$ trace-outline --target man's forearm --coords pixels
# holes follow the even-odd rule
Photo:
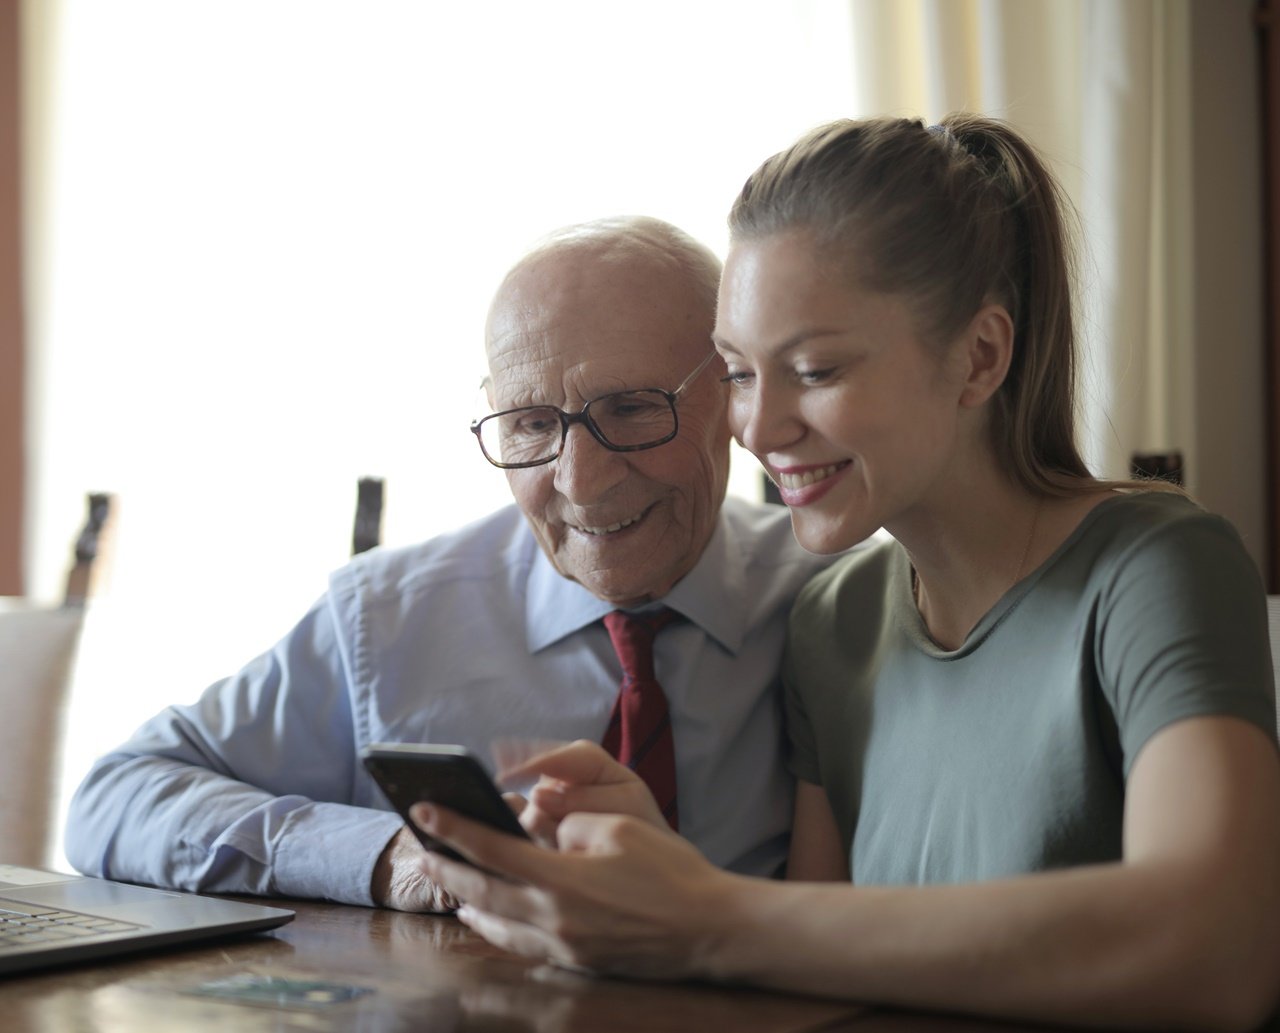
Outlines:
[[[77,869],[96,875],[191,890],[317,897],[358,904],[371,904],[369,889],[373,866],[382,847],[401,823],[396,815],[333,803],[318,803],[299,796],[279,797],[204,768],[163,757],[113,754],[99,761],[74,798],[69,813],[66,836],[68,858]]]

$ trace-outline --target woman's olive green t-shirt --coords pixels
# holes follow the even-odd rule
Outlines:
[[[784,667],[792,769],[798,778],[824,786],[850,857],[854,883],[890,885],[975,881],[1120,858],[1126,777],[1145,742],[1179,719],[1224,714],[1253,723],[1275,742],[1275,709],[1264,592],[1255,566],[1231,525],[1176,494],[1143,492],[1116,496],[1098,505],[1045,563],[1009,590],[954,652],[933,643],[912,600],[910,562],[896,541],[850,555],[812,580],[794,606]]]

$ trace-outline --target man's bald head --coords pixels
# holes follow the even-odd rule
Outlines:
[[[712,252],[673,226],[651,218],[619,218],[568,227],[546,237],[505,276],[490,309],[486,335],[492,405],[497,411],[548,405],[572,414],[617,392],[658,391],[650,396],[660,405],[711,355],[720,264]],[[580,426],[569,429],[561,456],[547,465],[507,471],[513,493],[548,557],[561,573],[620,606],[662,596],[695,565],[712,534],[727,482],[729,437],[722,363],[715,357],[675,400],[678,431],[673,440],[642,451],[612,451]]]
[[[630,216],[602,219],[563,227],[542,238],[507,273],[495,294],[490,310],[486,336],[487,351],[495,345],[492,322],[494,315],[513,300],[508,295],[521,292],[532,272],[547,265],[571,268],[578,263],[631,266],[650,265],[656,270],[666,269],[673,279],[681,280],[706,309],[713,327],[722,263],[710,249],[675,226],[655,218],[643,216]]]

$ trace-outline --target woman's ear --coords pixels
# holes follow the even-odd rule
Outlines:
[[[965,331],[964,344],[967,363],[967,372],[960,398],[961,407],[975,408],[984,404],[1000,387],[1007,375],[1011,362],[1014,343],[1014,327],[1007,310],[1000,304],[987,304],[976,313]]]

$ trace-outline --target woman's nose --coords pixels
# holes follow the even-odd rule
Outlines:
[[[793,401],[785,391],[758,382],[752,391],[732,396],[730,404],[730,422],[733,433],[742,445],[758,457],[780,450],[792,444],[803,436],[804,428]]]

